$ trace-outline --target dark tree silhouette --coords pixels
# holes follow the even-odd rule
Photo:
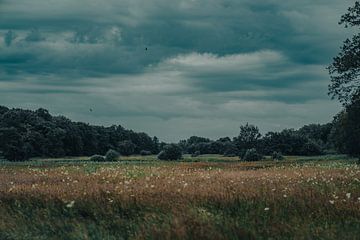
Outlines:
[[[360,92],[360,77],[359,79],[360,71],[360,33],[357,33],[350,39],[345,40],[340,52],[333,60],[333,62],[328,68],[331,78],[331,83],[329,86],[329,95],[331,95],[333,99],[337,97],[339,101],[345,105],[349,104],[355,96],[358,96]],[[359,31],[360,23],[360,2],[356,1],[354,6],[349,8],[347,13],[342,16],[339,24],[344,24],[346,28],[349,27],[355,27]]]

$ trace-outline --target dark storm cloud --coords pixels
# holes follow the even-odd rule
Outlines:
[[[298,126],[309,121],[325,121],[339,109],[326,98],[328,77],[325,69],[337,51],[342,41],[349,33],[337,25],[340,15],[355,1],[349,0],[306,0],[298,1],[268,0],[183,0],[179,1],[157,0],[76,0],[31,0],[0,0],[0,102],[9,106],[44,107],[80,120],[85,119],[100,123],[110,123],[120,119],[134,127],[156,134],[162,125],[170,131],[162,136],[171,139],[182,136],[181,129],[187,133],[201,129],[200,134],[217,134],[222,131],[226,134],[235,122],[248,121],[257,123],[265,129],[273,129],[275,125],[288,126]],[[86,110],[90,105],[100,109],[97,116],[90,116]],[[184,123],[206,121],[207,125],[195,124],[193,128]],[[179,131],[171,131],[171,123],[181,126]],[[212,131],[211,121],[222,130]],[[317,114],[325,105],[329,109],[321,115]],[[45,95],[49,96],[46,104],[41,98]],[[159,119],[158,123],[149,123],[150,119]],[[221,126],[226,121],[228,128]],[[284,112],[289,116],[281,118]],[[259,115],[266,123],[260,122]]]

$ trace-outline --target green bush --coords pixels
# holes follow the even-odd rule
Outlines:
[[[260,153],[259,154],[255,148],[251,148],[253,149],[248,149],[245,153],[242,159],[244,161],[259,161],[263,159],[263,157]]]
[[[89,160],[92,161],[97,162],[101,162],[105,161],[105,157],[101,155],[94,155],[90,157]]]
[[[271,156],[273,160],[283,160],[284,158],[281,152],[274,151]]]
[[[120,154],[116,151],[112,149],[110,149],[105,155],[105,160],[108,161],[117,161],[120,156]]]
[[[182,151],[180,147],[176,144],[168,144],[170,145],[166,145],[161,152],[157,156],[159,160],[178,160],[182,158]]]

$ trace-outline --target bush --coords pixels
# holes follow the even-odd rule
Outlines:
[[[182,158],[182,151],[180,147],[176,144],[168,144],[170,145],[166,145],[161,152],[157,156],[159,160],[178,160]]]
[[[140,153],[140,155],[145,156],[147,156],[152,154],[151,151],[143,150],[141,150]]]
[[[245,153],[243,158],[242,159],[242,160],[247,161],[259,161],[263,159],[263,156],[259,153],[257,152],[255,148],[251,148],[253,149],[248,149]]]
[[[199,151],[194,152],[192,155],[191,153],[191,157],[197,157],[201,155],[201,152]]]
[[[105,161],[105,157],[101,155],[94,155],[89,158],[90,161],[99,162]]]
[[[274,151],[271,156],[273,160],[283,160],[284,158],[281,152]]]
[[[118,145],[118,149],[121,155],[128,156],[132,155],[133,154],[134,154],[136,146],[132,141],[126,140],[125,141],[119,142]]]
[[[120,155],[117,151],[110,149],[110,151],[109,149],[105,155],[105,160],[108,161],[114,161],[119,160],[117,159],[121,156]]]

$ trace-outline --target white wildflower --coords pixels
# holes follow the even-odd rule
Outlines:
[[[75,201],[73,201],[69,202],[66,206],[68,208],[72,208],[74,205]]]

